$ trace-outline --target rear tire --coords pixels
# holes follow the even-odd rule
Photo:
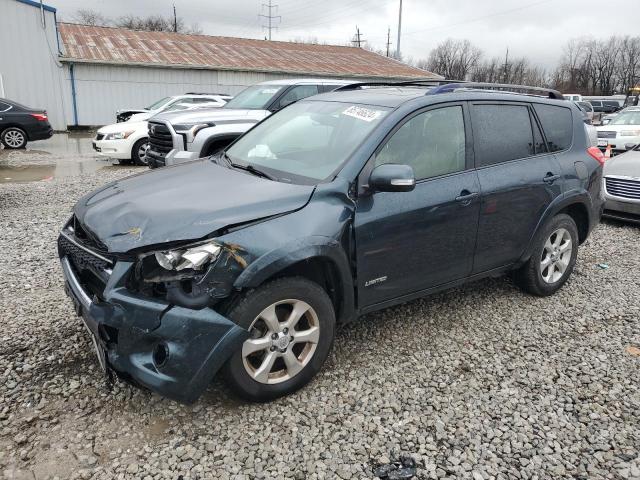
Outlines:
[[[27,135],[25,131],[17,127],[9,127],[3,131],[0,135],[0,140],[4,146],[8,149],[24,149],[27,144]]]
[[[132,148],[131,157],[132,162],[136,165],[141,166],[147,166],[148,164],[146,157],[146,149],[148,146],[148,138],[142,138],[135,143]]]
[[[536,236],[533,253],[528,261],[519,269],[514,274],[515,283],[526,292],[539,296],[550,296],[560,289],[565,283],[573,271],[577,257],[579,240],[577,227],[574,221],[569,215],[559,214],[552,218],[541,230]]]
[[[240,326],[250,330],[251,337],[245,341],[241,349],[233,354],[222,370],[227,383],[237,395],[249,401],[264,402],[292,393],[307,384],[322,367],[332,347],[335,331],[335,314],[332,302],[325,291],[317,284],[301,277],[290,277],[275,280],[245,293],[230,311],[227,316]]]

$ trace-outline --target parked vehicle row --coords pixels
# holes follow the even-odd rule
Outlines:
[[[598,127],[598,146],[604,150],[610,146],[614,153],[620,153],[632,148],[636,145],[640,144],[640,107],[628,107],[621,111],[605,125]]]
[[[11,100],[0,98],[0,141],[5,148],[12,149],[20,149],[25,148],[28,142],[50,138],[53,134],[53,130],[48,120],[46,111],[27,107]]]
[[[538,296],[552,295],[564,285],[574,268],[579,247],[600,219],[603,153],[591,145],[577,105],[563,100],[559,92],[538,89],[540,96],[480,90],[479,84],[373,86],[360,83],[296,101],[270,115],[216,155],[170,168],[161,168],[115,182],[81,197],[60,234],[58,247],[68,293],[91,333],[101,367],[166,396],[189,403],[197,399],[219,370],[236,393],[252,401],[268,401],[302,388],[320,370],[331,349],[337,325],[347,323],[360,315],[481,278],[511,271],[522,290]],[[262,85],[251,91],[257,99],[270,95]]]
[[[257,123],[273,113],[299,100],[321,93],[333,90],[349,82],[329,79],[288,79],[260,83],[244,90],[219,110],[205,110],[194,112],[167,113],[153,117],[149,123],[149,132],[150,146],[147,152],[147,163],[152,168],[184,162],[211,155],[224,148]]]

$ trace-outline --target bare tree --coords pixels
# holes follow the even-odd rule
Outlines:
[[[426,69],[444,76],[445,78],[458,79],[463,80],[470,76],[471,72],[478,64],[483,54],[481,49],[471,44],[469,40],[461,40],[447,39],[432,50],[426,63]]]
[[[79,9],[72,17],[73,21],[82,24],[86,25],[99,26],[107,26],[111,24],[111,21],[106,17],[100,13],[94,10],[88,9]]]

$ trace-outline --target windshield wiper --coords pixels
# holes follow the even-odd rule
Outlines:
[[[219,154],[215,155],[214,161],[220,164],[217,160],[219,159],[224,161],[226,166],[229,168],[233,168],[243,170],[260,177],[268,179],[276,182],[276,177],[273,176],[259,169],[252,165],[243,165],[235,163],[232,160],[226,152],[223,151]]]

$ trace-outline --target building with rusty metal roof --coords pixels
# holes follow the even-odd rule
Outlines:
[[[102,27],[56,22],[56,8],[28,0],[0,0],[0,44],[22,45],[20,49],[5,49],[0,67],[0,95],[30,105],[46,108],[54,128],[62,130],[70,126],[101,125],[115,122],[115,110],[125,107],[143,107],[163,97],[197,91],[236,94],[248,86],[262,81],[299,77],[317,77],[347,79],[355,81],[384,81],[441,78],[434,74],[357,47],[309,44],[227,37],[159,32],[138,31],[122,28]]]

